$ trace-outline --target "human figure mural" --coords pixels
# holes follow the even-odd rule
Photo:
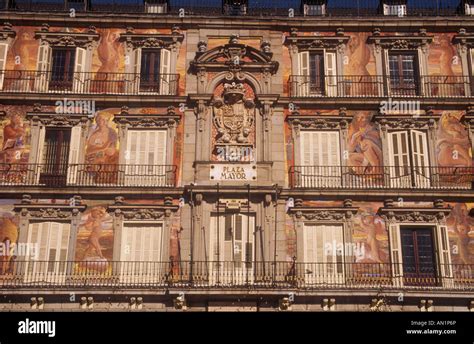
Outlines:
[[[454,240],[455,249],[452,250],[452,259],[454,264],[472,264],[472,260],[474,256],[472,252],[474,249],[474,219],[469,216],[466,204],[458,203],[453,206],[451,214],[447,219],[447,223],[450,233],[450,235]]]
[[[460,114],[449,112],[444,112],[440,120],[437,134],[436,151],[439,165],[446,166],[467,167],[472,165],[472,153],[468,135],[466,130],[459,120]]]
[[[97,113],[95,124],[92,128],[89,136],[87,140],[86,151],[86,156],[85,160],[88,165],[87,170],[93,177],[96,183],[113,183],[117,180],[118,162],[118,148],[117,150],[118,137],[116,132],[110,125],[110,121],[111,115],[105,112]]]
[[[349,128],[348,135],[348,141],[347,145],[349,154],[349,164],[355,173],[360,174],[373,175],[374,178],[381,179],[382,177],[382,173],[381,166],[383,165],[382,160],[382,155],[381,140],[378,132],[374,126],[370,122],[370,115],[368,114],[358,113],[360,114],[356,114]]]
[[[20,115],[15,113],[10,118],[10,122],[4,126],[3,131],[3,139],[1,152],[1,156],[2,162],[9,163],[14,163],[25,162],[25,156],[23,156],[23,151],[25,147],[25,140],[26,128]]]
[[[78,231],[76,247],[76,261],[80,261],[79,266],[83,268],[103,271],[107,269],[108,263],[112,260],[113,238],[113,221],[111,216],[106,212],[106,208],[102,206],[95,206],[85,213],[82,218]]]
[[[19,230],[17,221],[14,216],[9,213],[0,213],[0,242],[6,247],[10,247],[11,244],[17,243]],[[12,252],[3,252],[0,256],[0,275],[3,275],[9,272],[11,268],[13,256],[10,253]]]

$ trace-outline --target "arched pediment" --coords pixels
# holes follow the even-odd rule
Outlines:
[[[270,46],[268,42],[263,42],[260,50],[245,44],[239,43],[236,38],[231,38],[230,43],[216,47],[207,51],[205,49],[205,43],[200,42],[200,46],[204,48],[196,53],[196,57],[191,63],[191,68],[194,72],[201,71],[210,71],[237,70],[257,72],[269,72],[273,75],[278,69],[279,63],[271,60],[273,55],[270,50]]]

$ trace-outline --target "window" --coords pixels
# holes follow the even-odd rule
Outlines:
[[[41,168],[40,183],[48,185],[65,185],[67,172],[67,163],[69,160],[69,156],[71,136],[71,130],[68,128],[46,128],[44,144],[42,152],[43,154],[41,158]]]
[[[151,0],[146,0],[145,3],[145,12],[148,13],[167,13],[167,6],[166,2],[162,3],[161,2],[163,1]]]
[[[32,260],[27,262],[25,279],[29,281],[45,281],[55,283],[63,283],[67,270],[68,251],[70,231],[70,223],[62,222],[33,222],[29,224],[28,239],[28,243],[35,245],[37,254]]]
[[[436,284],[436,269],[434,255],[434,244],[432,234],[432,229],[428,228],[411,228],[401,227],[401,241],[404,281],[406,285]]]
[[[396,16],[401,17],[406,16],[407,12],[407,8],[406,5],[402,4],[391,5],[385,4],[383,6],[383,11],[384,15],[391,16]]]
[[[6,59],[7,58],[8,44],[6,43],[0,43],[0,90],[3,89],[3,85],[5,77]]]
[[[388,132],[389,146],[389,155],[390,165],[389,170],[390,174],[391,186],[397,188],[426,187],[430,187],[430,178],[428,146],[426,133],[418,130],[407,130],[403,131]]]
[[[227,15],[245,15],[247,12],[247,8],[246,1],[238,0],[227,0],[224,2],[223,13]]]
[[[398,285],[439,285],[440,281],[444,285],[449,285],[452,281],[452,272],[448,232],[447,227],[443,225],[430,225],[390,224],[389,229],[392,271]]]
[[[219,216],[213,216],[211,220],[211,245],[210,249],[211,271],[211,276],[212,282],[229,283],[243,283],[247,281],[251,281],[253,268],[254,252],[254,248],[253,244],[254,240],[255,224],[254,216],[250,215],[237,214],[227,214]]]
[[[304,15],[307,16],[318,16],[325,15],[326,13],[326,6],[325,4],[317,5],[313,4],[313,5],[308,4],[304,4],[303,7]]]
[[[466,3],[465,4],[465,8],[464,6],[465,14],[468,15],[474,15],[474,4]]]
[[[170,58],[171,54],[169,50],[165,49],[143,49],[139,48],[134,51],[134,74],[130,76],[131,80],[130,86],[132,86],[131,92],[152,93],[156,93],[164,95],[168,95],[172,89],[169,84],[173,81],[170,74]]]
[[[388,55],[388,64],[390,85],[389,86],[392,95],[403,96],[413,96],[419,94],[419,77],[417,59],[417,54],[413,53],[406,53],[390,52]]]
[[[33,160],[36,178],[36,183],[38,183],[55,186],[62,186],[66,184],[75,184],[78,170],[79,153],[81,138],[81,128],[80,125],[71,128],[51,127],[42,126],[39,131],[39,135]]]
[[[336,56],[336,52],[314,52],[305,51],[298,54],[299,75],[297,80],[298,86],[298,90],[297,94],[300,96],[337,96],[337,89]]]
[[[304,249],[305,283],[344,283],[344,250],[343,229],[343,225],[321,225],[305,224],[304,229]]]
[[[52,69],[50,85],[50,89],[71,89],[73,80],[74,72],[75,54],[74,49],[60,48],[53,48],[52,53]]]
[[[299,178],[302,187],[335,187],[341,185],[340,150],[339,137],[339,131],[302,131],[300,134],[301,172]]]
[[[85,92],[87,79],[85,75],[86,57],[86,50],[82,48],[73,48],[51,47],[47,44],[41,44],[38,53],[37,73],[35,80],[35,91],[41,92],[52,91],[73,91],[77,93]]]
[[[166,130],[128,130],[127,139],[127,148],[125,152],[126,170],[126,183],[131,186],[138,185],[162,186],[166,185]]]
[[[162,261],[161,255],[163,242],[163,227],[162,223],[150,222],[142,222],[138,223],[130,222],[125,222],[122,227],[120,260],[121,262],[121,281],[125,283],[142,282],[151,282],[160,279],[160,274],[166,271],[167,266]]]

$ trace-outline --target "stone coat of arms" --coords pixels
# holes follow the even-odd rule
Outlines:
[[[213,121],[217,131],[217,143],[231,144],[240,143],[249,143],[249,136],[252,131],[254,120],[255,105],[252,99],[244,99],[245,91],[243,84],[232,83],[224,85],[223,99],[219,97],[214,99],[213,110]]]

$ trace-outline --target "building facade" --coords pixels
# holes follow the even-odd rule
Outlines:
[[[426,8],[413,8],[410,1],[382,1],[374,7],[372,2],[294,1],[294,7],[257,7],[250,1],[183,2],[165,1],[126,2],[102,1],[31,2],[18,0],[3,2],[0,48],[1,147],[0,156],[0,240],[2,251],[0,266],[0,310],[218,310],[399,311],[474,310],[474,171],[472,154],[474,145],[474,23],[469,0],[440,7],[426,2]]]

